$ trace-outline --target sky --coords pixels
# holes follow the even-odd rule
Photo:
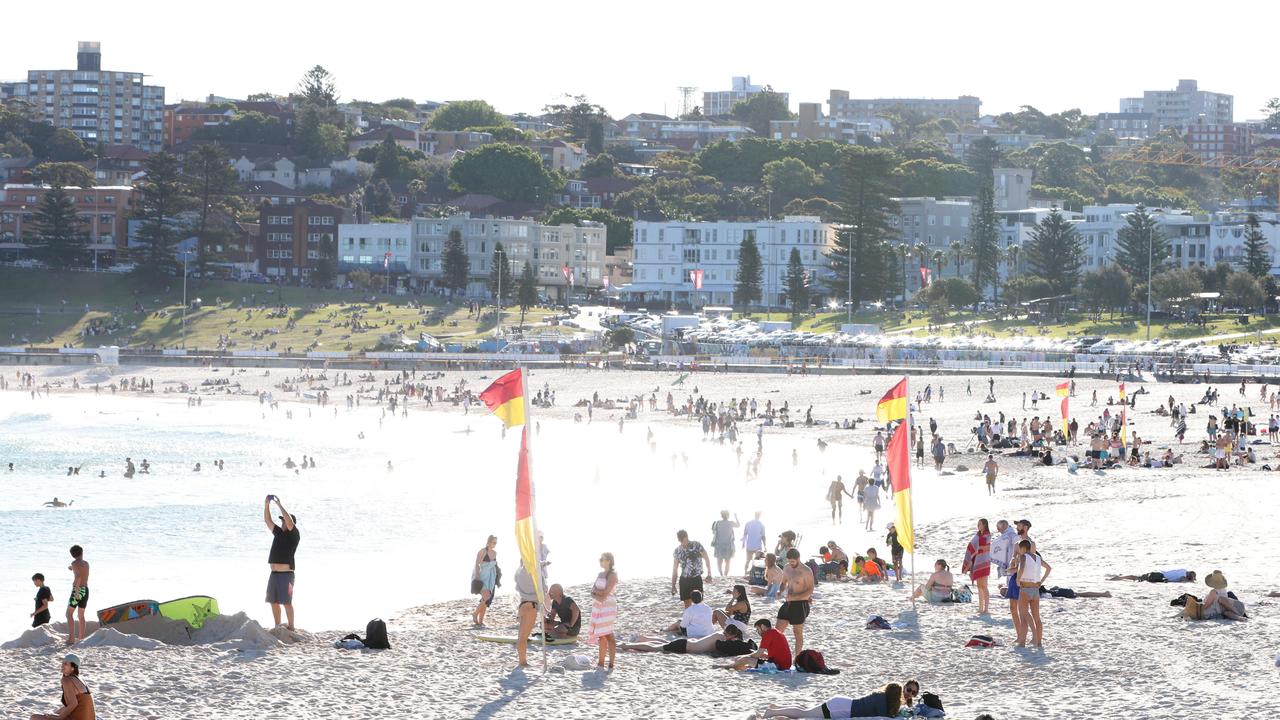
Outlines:
[[[1264,116],[1260,109],[1280,88],[1264,80],[1276,63],[1266,40],[1246,34],[1238,43],[1196,18],[1267,28],[1280,18],[1280,4],[1252,0],[1232,5],[1230,14],[1181,12],[1182,2],[1014,2],[1003,0],[882,2],[814,0],[795,4],[749,0],[650,0],[630,3],[488,0],[482,3],[355,3],[223,0],[212,5],[134,0],[128,12],[103,12],[101,3],[66,0],[56,4],[56,15],[31,2],[0,9],[0,22],[12,29],[0,44],[0,79],[25,79],[27,69],[74,69],[77,40],[102,41],[103,69],[145,72],[166,89],[166,102],[294,90],[306,69],[320,63],[336,77],[341,99],[487,100],[503,113],[534,112],[568,94],[583,94],[618,118],[633,112],[679,112],[681,85],[706,90],[728,90],[732,76],[751,75],[752,82],[790,93],[790,102],[826,102],[830,88],[849,90],[853,97],[981,97],[984,113],[1001,113],[1028,103],[1050,113],[1076,107],[1090,114],[1118,110],[1118,99],[1152,89],[1172,89],[1180,78],[1197,78],[1201,89],[1234,94],[1236,121]]]

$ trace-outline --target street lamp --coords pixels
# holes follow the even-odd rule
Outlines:
[[[1150,342],[1151,336],[1151,302],[1152,290],[1151,286],[1152,276],[1153,236],[1149,222],[1146,231],[1148,242],[1147,294],[1146,311],[1146,340]]]

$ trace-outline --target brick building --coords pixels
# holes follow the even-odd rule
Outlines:
[[[260,207],[256,253],[261,273],[269,277],[299,280],[308,277],[321,257],[325,243],[331,243],[330,252],[336,252],[338,225],[351,220],[351,211],[339,206],[307,200],[290,205],[263,203]]]
[[[65,188],[74,203],[89,243],[86,248],[92,252],[96,263],[110,264],[114,258],[115,252],[126,247],[128,221],[136,206],[135,190],[130,186],[97,186],[89,188]],[[50,188],[44,185],[28,184],[5,184],[0,192],[0,258],[15,259],[28,256],[36,235],[35,214],[45,194]]]

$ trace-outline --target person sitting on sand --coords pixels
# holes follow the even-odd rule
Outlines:
[[[736,584],[732,590],[732,597],[723,610],[716,609],[713,613],[713,623],[722,627],[730,620],[745,624],[750,621],[751,609],[745,584]]]
[[[878,557],[878,551],[874,548],[869,548],[862,569],[862,578],[864,582],[883,582],[887,580],[887,566],[885,562]]]
[[[766,663],[772,663],[777,670],[784,671],[791,669],[793,660],[791,648],[782,632],[773,628],[771,622],[765,618],[760,618],[754,625],[757,632],[761,637],[759,649],[748,657],[740,658],[731,665],[723,667],[727,669],[744,670],[761,667]]]
[[[701,590],[693,590],[690,594],[690,605],[684,609],[681,620],[665,628],[662,632],[673,633],[686,637],[702,637],[710,635],[715,631],[712,608],[703,602],[703,595]]]
[[[1162,571],[1154,571],[1141,575],[1113,575],[1105,578],[1110,581],[1137,581],[1158,583],[1173,582],[1195,582],[1197,577],[1195,572],[1182,569],[1173,569]]]
[[[642,652],[665,652],[677,654],[711,654],[717,652],[717,646],[724,641],[742,641],[742,635],[740,629],[734,625],[728,625],[723,632],[717,632],[698,637],[680,637],[670,641],[651,638],[642,638],[636,642],[618,644],[618,649]]]
[[[79,677],[81,661],[77,655],[69,654],[63,657],[61,664],[61,688],[63,708],[55,714],[33,714],[30,720],[96,720],[97,715],[91,694],[86,684]]]
[[[573,599],[565,595],[562,586],[558,584],[552,584],[548,590],[548,594],[550,601],[544,620],[544,632],[548,637],[555,638],[575,637],[579,635],[581,627],[581,610]]]
[[[935,570],[926,583],[916,588],[912,598],[924,597],[928,602],[940,602],[950,597],[954,579],[945,560],[939,558],[935,563]]]
[[[828,576],[835,576],[837,580],[843,579],[849,568],[849,557],[838,545],[835,541],[831,540],[824,546],[823,551],[824,562],[819,565],[819,572],[822,579],[826,580]]]
[[[853,698],[846,696],[836,696],[817,706],[809,708],[771,706],[764,712],[763,717],[768,718],[780,717],[785,718],[847,718],[870,717],[893,717],[897,715],[902,706],[902,687],[895,683],[890,683],[880,690],[859,698]]]
[[[1243,603],[1228,595],[1226,578],[1220,570],[1214,570],[1204,581],[1211,589],[1202,602],[1187,596],[1183,614],[1185,618],[1194,620],[1225,619],[1243,621],[1247,619]]]
[[[751,586],[751,594],[763,597],[767,600],[771,601],[776,598],[779,592],[783,575],[782,569],[777,565],[776,556],[772,553],[767,553],[765,557],[764,579],[765,587]]]

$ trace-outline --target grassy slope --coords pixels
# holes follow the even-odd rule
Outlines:
[[[220,335],[231,335],[238,349],[265,348],[274,342],[280,351],[290,347],[299,352],[314,345],[319,350],[372,349],[382,334],[401,330],[414,339],[421,330],[438,338],[470,342],[487,337],[497,321],[491,312],[482,319],[468,316],[466,306],[445,304],[440,298],[416,298],[423,307],[407,307],[411,299],[394,297],[375,303],[361,302],[366,292],[288,288],[223,281],[189,281],[188,298],[202,298],[204,308],[187,314],[187,347],[216,348]],[[166,289],[140,290],[132,277],[107,273],[64,273],[0,268],[0,344],[21,343],[24,337],[39,344],[90,346],[128,341],[133,345],[177,346],[181,341],[182,290],[180,281]],[[81,339],[80,330],[95,320],[108,323],[114,317],[123,327],[120,332]],[[551,311],[534,308],[526,319],[527,326],[541,322]],[[507,309],[503,325],[517,324],[520,311]],[[255,310],[263,305],[272,310],[283,304],[288,308],[282,316]],[[370,327],[353,330],[348,326],[353,318]]]

